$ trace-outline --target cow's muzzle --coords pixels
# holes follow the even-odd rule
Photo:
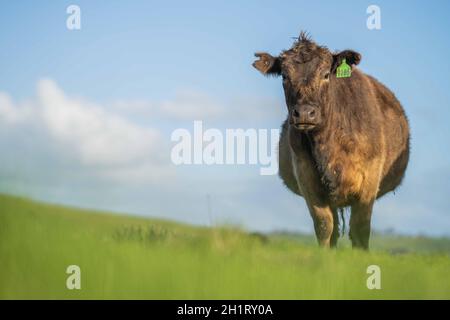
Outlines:
[[[308,131],[313,129],[320,123],[321,117],[320,111],[318,107],[311,105],[297,105],[292,108],[290,115],[290,124],[296,128],[296,129],[304,131]]]

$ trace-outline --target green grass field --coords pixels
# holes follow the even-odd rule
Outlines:
[[[267,236],[249,233],[232,227],[210,228],[195,227],[166,221],[94,212],[44,204],[14,197],[0,195],[0,298],[5,299],[81,299],[304,299],[450,299],[450,281],[448,277],[450,270],[450,240],[418,237],[374,236],[372,243],[373,250],[369,253],[351,250],[347,240],[336,251],[317,248],[313,237],[281,234]],[[81,290],[67,290],[66,285],[66,267],[77,264],[81,269]],[[366,286],[367,277],[366,268],[373,264],[381,267],[381,290],[369,290]]]

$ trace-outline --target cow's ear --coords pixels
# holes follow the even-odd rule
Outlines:
[[[280,60],[278,57],[274,57],[267,53],[259,52],[258,52],[254,55],[259,58],[259,59],[255,61],[252,65],[263,74],[266,75],[273,75],[277,76],[281,74],[281,69]]]
[[[339,65],[341,64],[343,59],[345,59],[347,64],[348,64],[353,67],[359,64],[361,60],[361,54],[352,50],[345,50],[333,55],[332,73],[333,72],[334,73]]]

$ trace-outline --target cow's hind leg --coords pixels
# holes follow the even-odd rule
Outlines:
[[[367,203],[357,203],[353,205],[351,209],[350,228],[350,236],[353,248],[361,248],[367,250],[369,249],[369,242],[371,226],[371,218],[373,205],[373,201]]]

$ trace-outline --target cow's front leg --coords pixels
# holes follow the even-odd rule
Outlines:
[[[301,172],[302,173],[297,175],[297,181],[302,194],[303,194],[313,221],[316,235],[319,245],[326,247],[335,246],[337,242],[338,230],[338,220],[334,221],[333,211],[328,203],[327,198],[320,185],[320,182],[313,166],[303,164],[297,172]]]
[[[353,248],[361,248],[367,250],[369,249],[369,242],[371,227],[371,220],[373,204],[373,200],[368,203],[357,203],[351,206],[350,231],[350,236]]]
[[[293,168],[293,172],[298,185],[299,193],[304,197],[313,220],[316,236],[320,246],[329,247],[336,244],[336,239],[332,239],[334,227],[334,221],[332,208],[330,208],[328,196],[320,178],[315,161],[312,156],[311,143],[307,137],[298,133],[298,131],[290,130],[289,140],[291,153],[291,157]]]
[[[327,247],[332,247],[336,245],[337,239],[333,238],[335,227],[333,213],[330,207],[326,205],[320,205],[312,203],[308,203],[308,207],[314,223],[314,227],[317,240],[320,246]]]

